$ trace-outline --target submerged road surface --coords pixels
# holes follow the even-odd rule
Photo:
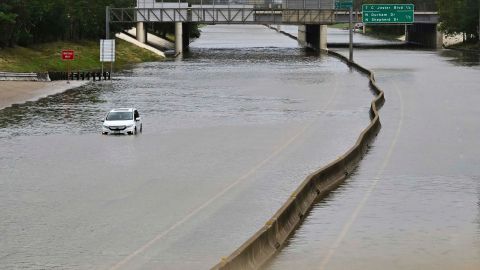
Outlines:
[[[375,72],[378,84],[385,92],[386,102],[381,111],[382,129],[369,154],[365,157],[356,173],[326,199],[317,204],[291,240],[271,263],[267,269],[379,269],[421,269],[425,270],[454,269],[480,269],[480,123],[479,119],[480,111],[480,55],[452,51],[400,50],[355,50],[355,60]]]
[[[0,116],[0,269],[207,269],[234,250],[264,224],[309,173],[339,156],[355,142],[360,131],[369,123],[368,110],[372,97],[366,78],[331,57],[308,56],[294,41],[263,26],[210,26],[203,29],[202,37],[192,44],[191,53],[181,60],[144,64],[118,75],[112,83],[92,84],[37,101],[3,109]],[[137,136],[100,136],[101,119],[111,107],[138,107],[143,119],[144,133]]]

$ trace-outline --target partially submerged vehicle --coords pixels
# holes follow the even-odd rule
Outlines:
[[[102,134],[128,134],[132,135],[142,131],[143,127],[140,116],[136,108],[119,108],[118,109],[114,109],[107,113],[103,121],[102,130]]]

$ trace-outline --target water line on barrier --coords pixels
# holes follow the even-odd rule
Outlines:
[[[390,161],[392,155],[396,146],[398,139],[402,129],[404,120],[404,107],[403,98],[401,93],[398,89],[398,87],[395,83],[395,90],[399,98],[400,104],[400,119],[393,139],[390,145],[386,156],[382,163],[380,168],[373,180],[371,185],[357,206],[348,220],[344,225],[340,233],[334,243],[325,257],[321,262],[319,269],[324,270],[333,257],[350,230],[357,218],[359,214],[375,190],[377,186],[381,179],[380,178],[384,172]]]

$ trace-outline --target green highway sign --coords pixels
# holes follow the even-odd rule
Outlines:
[[[347,10],[353,7],[353,0],[336,0],[335,3],[335,9],[345,9]]]
[[[363,4],[362,7],[362,22],[370,24],[410,24],[414,22],[414,4]]]

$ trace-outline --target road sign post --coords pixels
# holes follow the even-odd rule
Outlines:
[[[110,39],[110,6],[107,6],[106,9],[106,15],[105,19],[106,17],[105,30],[105,35],[106,39]]]
[[[353,4],[350,8],[349,13],[349,61],[352,62],[353,62]]]
[[[414,4],[363,4],[362,7],[362,22],[365,24],[410,24],[414,23]]]
[[[353,0],[336,0],[335,3],[335,9],[340,10],[349,10],[349,59],[352,63],[353,61]]]
[[[70,62],[74,60],[75,58],[75,54],[74,50],[62,50],[61,53],[61,58],[63,61],[67,61],[67,82],[69,85],[70,67]]]
[[[110,62],[110,80],[113,69],[113,63],[115,60],[115,39],[101,39],[100,42],[100,61],[102,64],[102,75],[103,77],[104,63],[105,62]]]

